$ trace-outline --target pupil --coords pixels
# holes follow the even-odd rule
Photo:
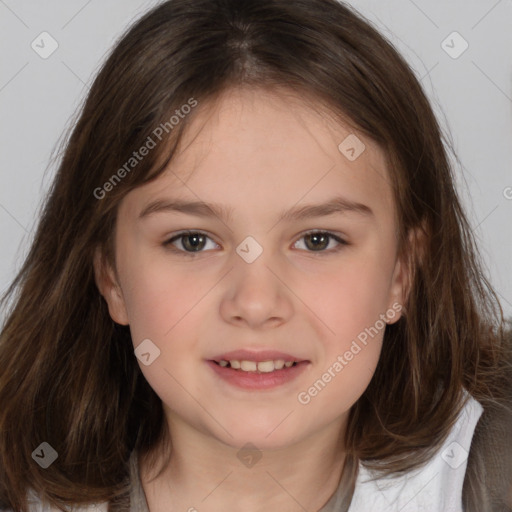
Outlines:
[[[310,249],[317,250],[320,248],[325,248],[328,244],[328,235],[315,233],[313,234],[307,235],[306,239],[307,243],[306,244]],[[196,250],[204,248],[204,237],[201,235],[194,234],[192,235],[188,235],[184,237],[184,244],[185,248],[197,252]]]
[[[184,239],[185,243],[184,244],[185,248],[187,249],[191,248],[193,250],[197,249],[201,249],[204,245],[204,237],[201,235],[187,235]],[[193,240],[192,244],[190,241]]]
[[[326,242],[328,237],[324,234],[320,234],[316,233],[315,234],[311,234],[307,236],[307,240],[309,240],[314,241],[312,246],[311,248],[309,243],[308,248],[318,249],[320,245],[315,245],[319,240],[321,243],[321,248],[325,248],[327,246],[325,242]]]

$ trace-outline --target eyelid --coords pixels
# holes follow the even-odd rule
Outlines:
[[[299,234],[298,236],[292,245],[294,245],[305,236],[313,234],[323,234],[336,241],[338,245],[334,249],[319,251],[310,251],[304,250],[302,251],[311,254],[326,255],[333,254],[345,246],[350,245],[341,234],[329,230],[321,229],[310,229]],[[210,233],[202,230],[192,230],[188,229],[174,233],[162,243],[163,245],[171,250],[186,256],[194,256],[210,251],[196,251],[198,252],[185,251],[177,248],[172,245],[174,241],[178,240],[182,237],[195,234],[204,236],[212,240],[215,244],[220,245],[214,239]]]
[[[327,256],[335,253],[342,249],[346,246],[351,245],[345,239],[344,235],[330,230],[324,229],[310,229],[300,234],[297,239],[293,244],[294,245],[305,236],[313,234],[323,234],[336,241],[338,245],[334,248],[328,250],[318,251],[302,251],[308,254],[323,256]]]
[[[204,236],[209,239],[213,241],[215,244],[219,245],[214,239],[212,235],[206,231],[200,230],[194,230],[188,229],[174,233],[164,241],[162,245],[172,251],[186,256],[195,256],[209,251],[202,251],[194,252],[186,251],[176,248],[173,244],[173,242],[178,240],[183,237],[195,234]]]

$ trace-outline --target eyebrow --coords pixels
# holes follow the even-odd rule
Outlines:
[[[370,207],[364,204],[350,200],[340,196],[332,198],[325,203],[317,204],[308,204],[301,206],[296,206],[286,211],[282,211],[278,217],[278,222],[282,221],[301,220],[320,217],[340,213],[356,213],[368,217],[373,217],[374,214]],[[139,220],[157,213],[171,213],[175,212],[202,217],[208,217],[215,216],[226,222],[230,221],[234,213],[232,209],[216,203],[207,203],[200,201],[190,201],[166,199],[161,199],[152,202],[145,207],[143,209],[139,215]]]

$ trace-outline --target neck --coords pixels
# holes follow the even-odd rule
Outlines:
[[[172,451],[169,463],[161,473],[155,477],[155,471],[148,467],[149,458],[141,458],[140,465],[141,481],[150,512],[169,511],[169,503],[178,510],[210,512],[239,509],[242,501],[244,512],[266,512],[270,509],[291,512],[302,512],[306,510],[320,510],[337,490],[343,470],[345,460],[340,423],[334,422],[312,438],[306,438],[292,445],[277,449],[261,451],[257,449],[232,447],[194,430],[178,428],[171,429]],[[163,463],[163,454],[156,469]]]

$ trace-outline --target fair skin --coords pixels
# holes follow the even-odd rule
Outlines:
[[[397,258],[396,214],[381,149],[358,133],[367,148],[355,161],[349,161],[337,147],[353,131],[311,109],[302,101],[289,95],[246,89],[231,90],[214,104],[200,105],[168,170],[154,181],[128,193],[119,206],[115,238],[115,271],[95,260],[98,285],[114,321],[130,326],[134,347],[149,338],[161,353],[148,367],[138,362],[150,385],[162,400],[173,448],[169,466],[158,479],[142,459],[140,470],[144,489],[151,512],[174,510],[222,511],[243,509],[248,512],[320,510],[337,488],[344,462],[342,438],[350,409],[368,386],[380,358],[383,327],[308,404],[298,402],[298,394],[308,390],[366,328],[372,327],[395,304],[402,304],[407,283],[405,268]],[[205,362],[215,355],[242,348],[279,350],[309,361],[298,378],[274,388],[260,391],[239,389],[219,378]],[[233,211],[231,218],[205,217],[163,210],[139,217],[151,202],[170,198],[219,204]],[[281,211],[326,202],[337,195],[369,207],[372,213],[349,210],[319,217],[278,220]],[[184,229],[206,232],[204,247],[190,258],[184,237],[165,247],[163,243]],[[264,249],[261,255],[249,264],[235,250],[250,235]],[[263,458],[249,468],[236,455],[248,441],[259,449]],[[328,231],[349,243],[343,246],[331,238],[316,244],[303,234],[309,230]],[[397,322],[398,312],[387,323]]]

